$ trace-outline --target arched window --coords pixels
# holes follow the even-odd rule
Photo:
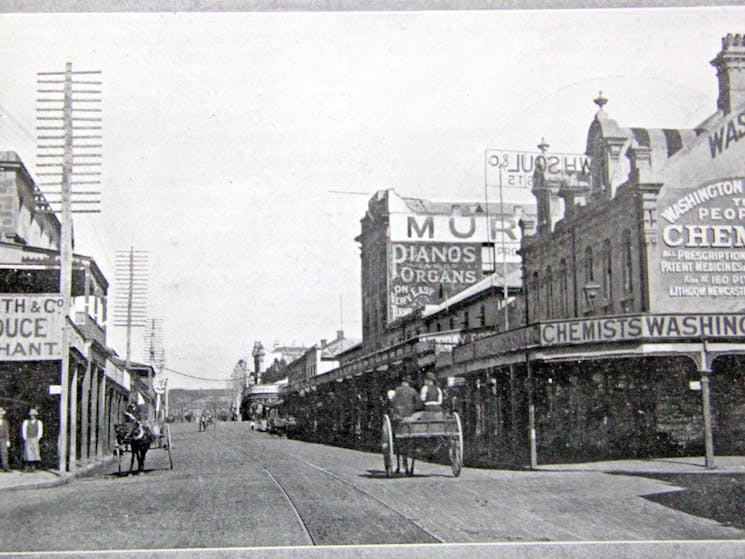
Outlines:
[[[546,271],[544,283],[545,283],[545,298],[546,318],[552,318],[554,313],[553,312],[554,303],[553,296],[553,281],[552,268],[549,266]]]
[[[560,263],[559,274],[559,312],[562,317],[567,317],[569,310],[568,276],[568,271],[566,259],[562,259]]]
[[[612,271],[612,250],[610,240],[606,239],[603,244],[602,262],[603,266],[602,277],[602,292],[606,301],[611,301],[613,297],[612,288],[613,288]]]
[[[534,321],[540,319],[541,313],[541,307],[540,286],[539,275],[537,271],[533,273],[531,281],[531,290],[533,297],[533,304],[530,310],[530,319]]]
[[[588,246],[585,251],[584,272],[585,280],[586,284],[594,281],[593,258],[593,253],[592,248]]]
[[[629,231],[625,230],[623,233],[622,244],[622,281],[624,294],[631,294],[633,291],[632,268],[632,253],[631,236]]]

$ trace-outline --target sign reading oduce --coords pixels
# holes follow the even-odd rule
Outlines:
[[[63,318],[62,313],[63,299],[57,294],[0,294],[0,361],[61,360],[62,352],[62,334]]]

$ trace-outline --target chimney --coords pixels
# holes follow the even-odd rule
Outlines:
[[[325,348],[328,344],[327,343],[327,339],[321,339],[320,342],[321,349]]]
[[[337,340],[343,340],[344,338],[344,334],[343,330],[337,330]]]
[[[718,108],[722,110],[724,114],[729,114],[733,108],[745,102],[745,37],[741,34],[730,34],[722,38],[722,50],[710,63],[716,68],[719,86]]]

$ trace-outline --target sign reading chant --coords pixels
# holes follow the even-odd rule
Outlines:
[[[62,358],[62,334],[63,318],[62,313],[63,299],[57,294],[6,294],[0,296],[0,361],[17,361],[56,360]]]

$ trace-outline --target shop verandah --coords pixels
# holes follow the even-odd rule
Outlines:
[[[456,392],[456,404],[465,419],[466,464],[496,467],[523,467],[551,463],[611,459],[692,455],[704,455],[710,468],[715,465],[715,454],[742,454],[745,450],[745,383],[745,340],[741,326],[745,325],[744,315],[641,315],[565,321],[548,321],[474,341],[454,348],[451,362],[439,364],[438,375],[462,377]],[[574,339],[555,339],[556,328],[566,326],[579,333],[590,321],[599,333],[620,321],[633,326],[606,338],[576,335]],[[685,320],[688,329],[650,332],[648,326],[664,320]],[[712,319],[735,326],[735,330],[692,331],[694,323],[708,325]]]

